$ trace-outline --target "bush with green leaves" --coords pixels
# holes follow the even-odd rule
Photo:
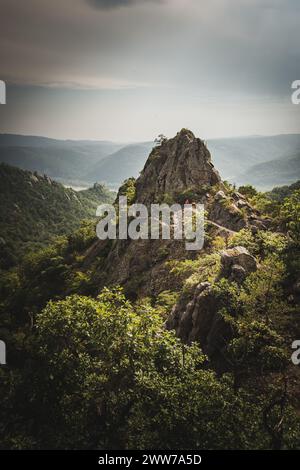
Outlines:
[[[201,282],[208,281],[214,281],[220,270],[221,266],[221,258],[219,253],[212,253],[210,254],[201,254],[195,259],[173,260],[168,262],[168,266],[171,274],[178,280],[180,280],[183,286],[183,290],[187,292],[191,290],[196,285]]]
[[[285,199],[281,207],[280,212],[280,218],[293,241],[300,244],[300,190],[295,190],[291,196]]]
[[[120,187],[118,192],[117,201],[120,196],[124,196],[127,197],[127,201],[128,205],[130,205],[134,203],[136,195],[136,182],[135,178],[132,177],[125,180]]]
[[[245,197],[250,198],[256,195],[257,195],[257,191],[252,185],[248,184],[249,185],[244,185],[239,187],[238,190],[238,192],[244,195]]]
[[[125,299],[121,291],[105,289],[97,300],[76,295],[59,302],[51,302],[37,317],[34,335],[31,340],[30,353],[21,375],[12,371],[2,375],[1,389],[5,388],[9,401],[8,413],[2,410],[2,430],[7,430],[1,447],[18,448],[80,448],[121,449],[132,448],[183,449],[240,448],[263,447],[267,441],[258,420],[259,410],[256,405],[244,400],[242,395],[234,393],[230,376],[219,380],[213,371],[208,369],[207,359],[197,345],[183,346],[173,333],[164,329],[162,317],[147,305],[140,304],[137,309]]]
[[[287,245],[287,237],[283,233],[279,233],[268,231],[259,230],[254,234],[249,228],[244,228],[230,237],[227,242],[229,248],[236,246],[243,246],[250,251],[249,252],[255,256],[264,257],[274,253],[281,254],[285,249]]]

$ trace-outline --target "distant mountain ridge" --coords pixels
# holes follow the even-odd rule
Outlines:
[[[56,139],[42,136],[26,135],[12,134],[0,133],[0,146],[15,146],[19,147],[26,146],[33,147],[52,146],[56,146],[63,147],[61,146],[71,147],[69,146],[77,147],[86,145],[91,146],[107,146],[111,152],[111,147],[124,146],[124,143],[118,143],[106,140],[90,140]]]
[[[138,176],[144,165],[151,150],[155,145],[152,141],[126,144],[103,141],[86,141],[58,140],[41,137],[0,134],[0,161],[32,171],[36,170],[64,183],[82,186],[87,186],[96,181],[102,182],[115,187],[119,186],[126,178]],[[288,161],[300,153],[300,134],[285,134],[272,136],[256,136],[214,139],[206,141],[207,146],[212,156],[212,161],[218,168],[222,178],[238,185],[250,183],[260,189],[270,189],[275,185],[281,185],[293,182],[299,177],[299,167],[297,160],[295,166],[289,164],[290,172],[284,171],[281,179],[279,166],[277,173],[273,173],[274,180],[267,171],[265,177],[257,172],[254,166],[273,161]]]
[[[263,190],[267,190],[271,187],[277,186],[288,185],[300,179],[300,151],[298,154],[282,159],[274,159],[251,167],[245,174],[241,174],[237,180],[243,184],[251,184]]]
[[[282,134],[284,135],[266,136],[256,136],[208,140],[207,144],[212,156],[213,162],[218,168],[223,178],[235,183],[234,179],[246,170],[250,169],[254,165],[276,159],[289,157],[300,152],[300,134]]]
[[[22,169],[46,174],[52,178],[58,178],[67,182],[74,180],[84,181],[87,187],[89,183],[97,181],[95,179],[87,180],[83,178],[89,169],[103,158],[124,146],[124,144],[115,143],[107,141],[86,141],[60,140],[43,137],[6,134],[0,134],[0,162],[6,163],[18,167]]]
[[[87,173],[88,181],[96,177],[98,180],[102,180],[107,182],[119,184],[126,179],[133,176],[137,176],[142,169],[149,154],[154,145],[154,142],[143,142],[145,143],[130,144],[121,148],[115,152],[104,158],[93,166],[90,172]]]

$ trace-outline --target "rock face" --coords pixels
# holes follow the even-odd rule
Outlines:
[[[198,138],[196,138],[192,132],[186,129],[182,129],[174,138],[162,142],[162,144],[154,148],[151,153],[140,176],[136,182],[136,200],[141,203],[148,203],[159,201],[165,194],[173,195],[175,191],[178,192],[194,187],[199,187],[203,185],[211,186],[222,182],[219,174],[211,162],[211,156],[204,142]]]
[[[183,297],[174,307],[166,323],[167,329],[174,329],[179,337],[186,343],[199,342],[204,352],[211,358],[216,358],[228,338],[230,338],[231,332],[229,327],[218,312],[221,307],[220,301],[214,293],[212,286],[209,282],[202,282],[196,286],[192,299],[187,304]],[[257,265],[254,257],[243,247],[237,247],[226,250],[221,253],[221,268],[220,277],[226,277],[241,283],[249,274],[257,269]]]
[[[231,249],[228,249],[221,252],[221,261],[222,267],[221,276],[228,278],[237,282],[242,282],[247,276],[249,274],[257,269],[257,263],[254,257],[243,247],[238,246]]]
[[[212,358],[222,345],[224,340],[229,334],[227,327],[220,314],[217,313],[219,308],[219,302],[213,292],[210,282],[203,282],[196,286],[193,297],[186,305],[184,300],[180,301],[173,309],[166,323],[167,329],[174,329],[178,337],[185,343],[190,344],[193,342],[199,342],[203,350],[208,356]]]
[[[209,219],[217,224],[230,230],[237,231],[247,227],[254,231],[258,229],[266,230],[268,221],[262,221],[259,216],[258,212],[247,202],[244,196],[236,191],[231,195],[226,195],[221,189],[211,199],[208,206]]]

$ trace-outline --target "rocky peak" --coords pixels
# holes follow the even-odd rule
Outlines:
[[[143,203],[147,205],[157,202],[178,203],[182,204],[186,201],[204,203],[206,214],[205,248],[210,239],[220,236],[226,240],[236,232],[246,227],[254,231],[267,228],[264,220],[259,220],[259,215],[241,194],[222,182],[218,173],[211,162],[211,156],[204,142],[187,129],[182,129],[173,139],[161,138],[158,146],[154,147],[138,179],[128,178],[119,189],[117,198],[126,194],[129,205],[133,203]],[[172,278],[168,276],[169,270],[167,261],[192,257],[193,253],[188,253],[185,248],[185,240],[171,240],[116,240],[109,249],[106,241],[98,241],[93,249],[86,254],[87,260],[100,254],[102,249],[105,253],[105,283],[119,284],[125,287],[126,293],[130,295],[156,295],[163,291],[172,288]],[[222,254],[224,273],[229,279],[241,283],[245,278],[249,267],[255,267],[249,255],[237,246],[233,253]]]
[[[144,203],[150,203],[156,201],[160,201],[166,195],[173,195],[188,188],[198,188],[204,185],[211,186],[222,182],[219,174],[211,162],[211,156],[204,142],[200,139],[195,137],[193,133],[187,129],[182,129],[174,138],[168,139],[163,139],[159,145],[153,148],[141,174],[136,183],[136,201]]]

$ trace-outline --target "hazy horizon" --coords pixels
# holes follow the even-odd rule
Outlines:
[[[0,135],[18,136],[25,137],[40,138],[44,138],[52,140],[56,140],[64,142],[72,141],[77,142],[105,142],[117,144],[122,145],[126,145],[152,142],[154,143],[155,139],[158,135],[154,136],[153,139],[141,140],[134,140],[126,141],[118,139],[117,138],[113,140],[109,139],[88,139],[77,137],[79,138],[67,138],[44,135],[15,133],[9,132],[4,132],[0,131]],[[196,134],[192,129],[190,129],[194,134],[194,135],[202,140],[218,140],[252,138],[260,138],[280,136],[300,135],[300,131],[298,132],[292,132],[273,134],[266,134],[232,135],[225,136],[207,137]],[[172,138],[183,128],[179,128],[173,135],[165,136],[168,138]]]

